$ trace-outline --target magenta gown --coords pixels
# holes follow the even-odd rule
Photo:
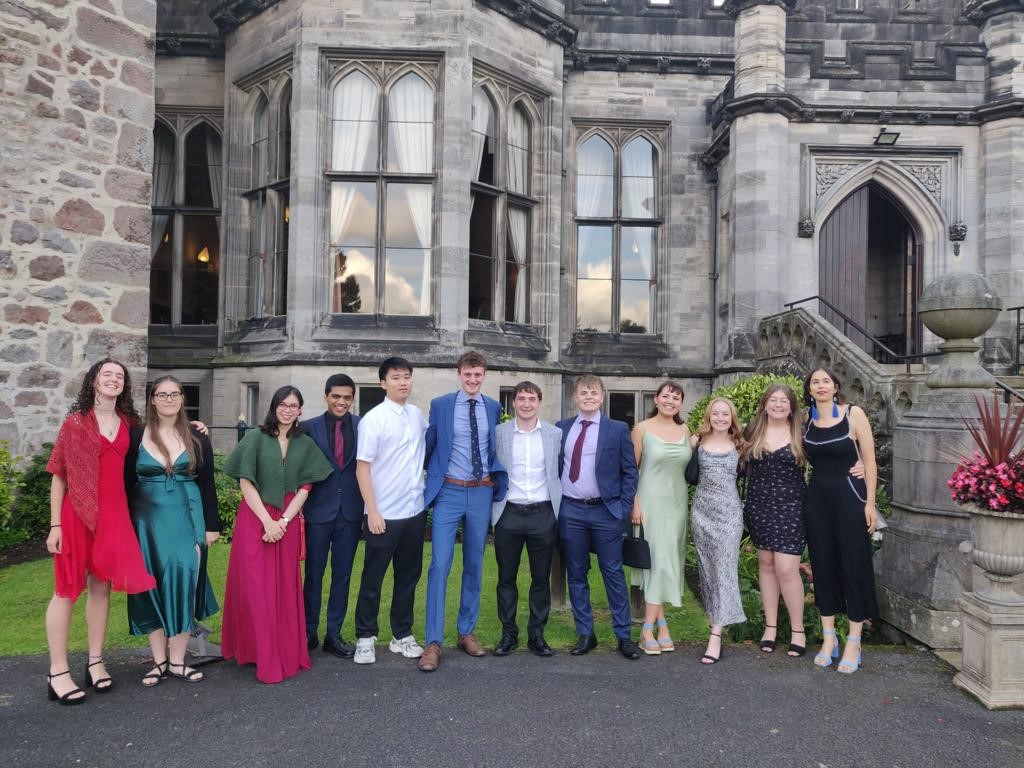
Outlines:
[[[281,540],[272,544],[263,541],[263,526],[243,498],[240,505],[231,545],[224,599],[221,650],[225,659],[234,658],[238,664],[256,663],[256,678],[265,683],[278,683],[312,666],[306,643],[304,608],[300,568],[301,531],[297,520],[292,520]],[[265,503],[265,508],[273,520],[279,519],[283,510]],[[283,500],[285,509],[295,493],[288,493]]]

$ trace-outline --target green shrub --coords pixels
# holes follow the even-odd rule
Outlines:
[[[53,448],[53,443],[46,443],[30,460],[22,475],[20,484],[9,523],[9,530],[24,532],[24,539],[43,538],[48,534],[50,522],[50,492],[51,476],[45,469]]]
[[[21,473],[18,469],[16,457],[12,456],[6,441],[0,441],[0,549],[19,543],[28,538],[27,532],[20,528],[11,526],[13,516],[16,493],[21,484]]]
[[[217,452],[215,456],[215,482],[218,504],[218,516],[222,525],[222,537],[230,539],[240,503],[242,497],[238,480],[227,475],[222,469],[228,455]]]
[[[798,399],[801,397],[803,382],[795,376],[756,374],[741,379],[729,385],[720,387],[697,402],[692,409],[687,422],[691,432],[695,432],[700,427],[708,404],[716,397],[727,397],[734,403],[741,423],[745,425],[755,415],[760,399],[767,388],[778,381],[787,384],[794,389]]]

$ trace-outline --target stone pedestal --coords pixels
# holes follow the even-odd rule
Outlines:
[[[954,678],[954,684],[976,697],[989,709],[1024,708],[1024,606],[994,605],[980,599],[974,593],[967,593],[957,602],[963,617],[963,638],[962,669]]]

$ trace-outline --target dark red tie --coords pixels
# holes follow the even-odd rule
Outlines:
[[[583,448],[588,427],[594,422],[587,420],[581,421],[581,430],[575,443],[572,452],[569,474],[569,480],[574,483],[579,479]]]
[[[334,455],[336,463],[339,468],[343,467],[344,463],[344,439],[342,427],[342,422],[340,419],[335,422],[334,449]]]

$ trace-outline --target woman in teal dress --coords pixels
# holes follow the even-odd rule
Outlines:
[[[131,515],[147,567],[158,582],[155,589],[128,597],[128,614],[131,634],[149,636],[155,666],[141,679],[146,688],[158,685],[169,675],[191,683],[202,681],[204,673],[185,665],[186,647],[194,622],[208,617],[219,609],[206,574],[207,548],[221,535],[214,481],[213,451],[209,439],[188,426],[182,383],[170,376],[161,377],[153,384],[147,404],[145,426],[133,429],[125,469]]]
[[[681,385],[667,380],[658,389],[654,399],[655,407],[647,419],[637,424],[633,431],[633,440],[639,471],[639,482],[631,519],[634,525],[642,524],[651,550],[651,568],[647,570],[633,570],[631,576],[632,584],[643,588],[645,602],[645,615],[641,635],[641,647],[645,654],[654,655],[675,650],[664,615],[664,602],[680,608],[682,602],[687,524],[687,485],[684,478],[684,470],[692,455],[688,428],[680,416],[684,395]]]

